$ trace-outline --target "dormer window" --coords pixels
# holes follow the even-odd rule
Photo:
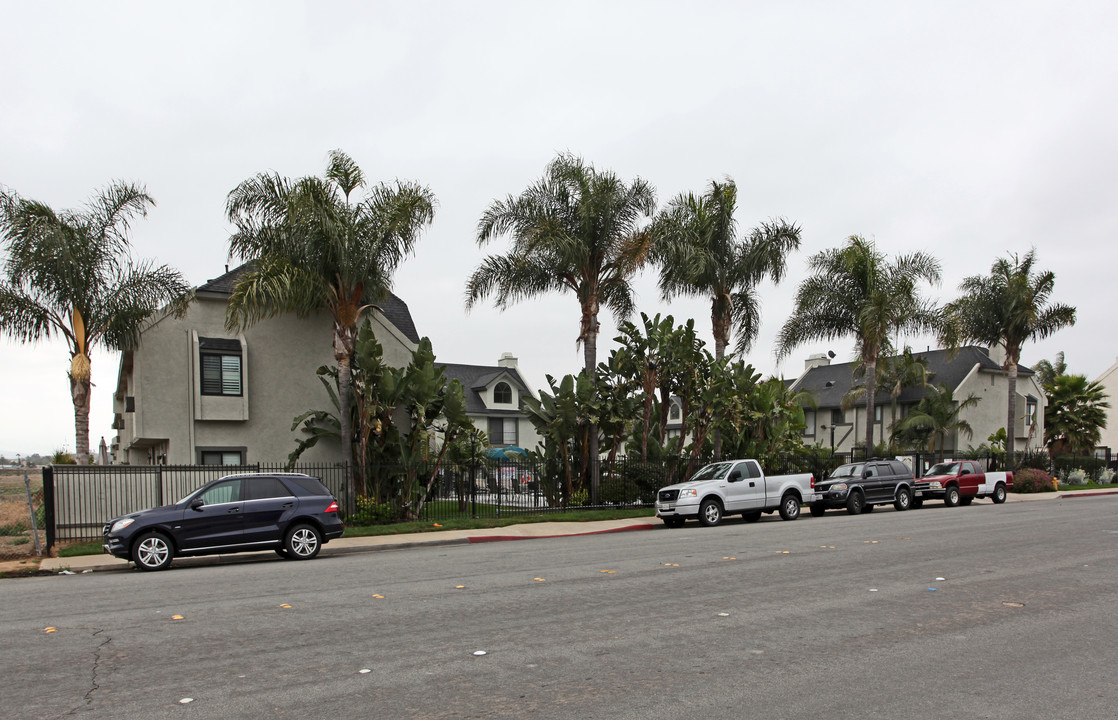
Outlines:
[[[512,404],[512,391],[510,385],[505,382],[500,382],[493,388],[493,402],[496,404]]]
[[[681,410],[679,404],[672,403],[669,410],[669,419],[675,421],[680,420],[681,416]]]

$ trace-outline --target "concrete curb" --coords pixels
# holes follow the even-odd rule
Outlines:
[[[533,523],[513,527],[521,529],[520,534],[508,534],[509,527],[495,528],[484,530],[455,530],[404,535],[340,538],[324,546],[321,552],[322,558],[360,553],[413,548],[464,545],[477,543],[592,535],[653,529],[661,523],[655,517],[644,520],[603,521],[594,524],[611,524],[615,526],[586,531],[585,527],[591,523]],[[130,562],[104,554],[56,558],[44,558],[39,566],[40,572],[60,573],[66,571],[76,574],[134,570]],[[175,558],[174,566],[189,567],[262,561],[275,559],[274,551],[268,551]],[[572,532],[554,532],[557,526],[572,526]],[[622,521],[627,525],[616,525]]]

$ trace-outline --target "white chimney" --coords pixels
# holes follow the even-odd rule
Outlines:
[[[518,366],[518,359],[510,352],[502,353],[498,362],[498,366],[501,367],[516,369]]]
[[[832,357],[834,357],[834,353],[832,352],[827,354],[820,353],[809,356],[805,361],[805,372],[817,367],[825,366],[829,366]]]

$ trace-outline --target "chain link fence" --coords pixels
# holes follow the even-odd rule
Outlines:
[[[0,470],[0,562],[26,559],[39,556],[45,547],[45,509],[43,501],[42,480],[39,471],[12,469]]]

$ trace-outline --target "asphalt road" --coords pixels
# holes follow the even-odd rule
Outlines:
[[[527,718],[892,718],[1077,718],[1118,718],[1118,631],[1114,616],[1118,585],[1118,496],[947,509],[937,505],[901,514],[885,508],[856,518],[839,511],[786,523],[771,515],[755,525],[731,518],[724,526],[393,551],[326,557],[305,564],[281,561],[180,568],[156,574],[124,572],[0,581],[0,715],[6,718]]]

